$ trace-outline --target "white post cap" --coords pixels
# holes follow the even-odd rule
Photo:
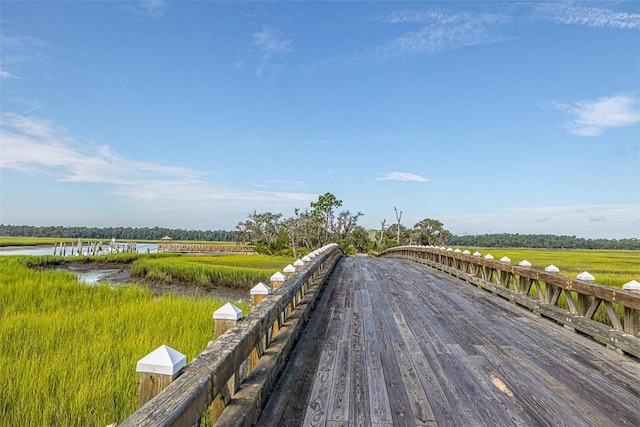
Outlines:
[[[470,255],[470,251],[468,250],[464,250],[462,253],[466,255]]]
[[[293,265],[289,264],[283,270],[284,273],[295,273],[296,269]]]
[[[476,257],[480,257],[481,255],[481,253],[477,251],[473,253],[473,256]]]
[[[271,282],[283,282],[285,281],[285,277],[282,273],[278,271],[271,276],[270,279]]]
[[[441,246],[440,249],[442,250],[446,250],[446,247],[445,246]]]
[[[268,295],[272,293],[272,292],[271,288],[263,283],[264,282],[259,282],[258,284],[253,287],[250,291],[250,295]]]
[[[457,248],[457,249],[454,250],[454,253],[461,253],[461,250]]]
[[[511,262],[511,259],[506,256],[502,256],[504,257],[500,258],[500,262],[509,263]]]
[[[309,253],[308,256],[309,258],[313,258],[316,257],[317,253],[314,251],[313,251]]]
[[[624,284],[623,287],[624,290],[640,291],[640,283],[635,280],[631,280],[631,281]]]
[[[495,259],[494,258],[491,254],[488,254],[484,256],[484,259],[491,260]]]
[[[243,315],[241,310],[237,307],[230,303],[227,303],[221,307],[213,313],[213,320],[238,320],[242,319]]]
[[[577,279],[585,281],[595,281],[595,277],[586,271],[583,272],[577,275]]]
[[[309,263],[311,260],[312,259],[308,256],[304,256],[304,257],[300,259],[305,263]]]
[[[453,252],[453,249],[449,247],[449,248],[446,249],[447,252]]]
[[[552,264],[544,268],[544,271],[552,273],[557,273],[560,271],[558,267],[557,267]]]
[[[298,267],[298,268],[304,266],[304,262],[300,259],[296,260],[293,264],[293,266]]]
[[[518,264],[523,267],[531,267],[532,265],[529,261],[525,260],[522,261]]]
[[[136,371],[141,373],[145,373],[165,375],[174,375],[182,369],[186,364],[186,356],[166,345],[162,345],[137,362]]]

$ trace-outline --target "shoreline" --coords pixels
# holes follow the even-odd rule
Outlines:
[[[118,270],[109,273],[99,279],[97,283],[109,283],[114,286],[138,286],[146,288],[152,291],[156,297],[158,296],[171,293],[176,295],[194,297],[212,297],[230,301],[236,301],[240,300],[248,303],[250,300],[248,293],[227,288],[218,287],[211,289],[193,285],[186,285],[176,280],[169,284],[156,280],[131,277],[129,266],[117,263],[109,263],[101,265],[99,269],[94,265],[88,265],[84,263],[71,262],[66,264],[63,271],[78,272],[84,272],[96,270]]]

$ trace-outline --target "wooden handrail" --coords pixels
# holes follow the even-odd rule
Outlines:
[[[640,358],[640,294],[595,283],[588,282],[530,268],[445,250],[434,247],[412,246],[389,248],[377,256],[407,259],[431,266],[501,296],[566,326],[581,332],[632,355]],[[594,318],[595,313],[602,304],[605,308],[606,317],[602,319]],[[564,294],[567,308],[558,306],[561,294]],[[622,307],[622,316],[617,312],[615,307]]]
[[[185,368],[183,374],[173,381],[169,386],[120,424],[120,426],[151,426],[192,425],[198,422],[205,411],[231,378],[241,367],[255,349],[260,347],[264,340],[269,345],[273,337],[274,326],[280,325],[291,314],[291,310],[300,300],[299,296],[318,281],[322,280],[344,254],[339,246],[332,244],[324,247],[301,271],[285,281],[273,294],[267,296],[243,319],[221,336],[216,339]]]

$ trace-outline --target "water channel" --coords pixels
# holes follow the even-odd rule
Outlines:
[[[102,279],[113,275],[119,272],[119,269],[109,268],[82,268],[71,266],[58,267],[57,270],[70,272],[77,276],[78,281],[89,285],[93,285],[97,283]],[[21,255],[38,256],[53,255],[54,248],[51,244],[47,246],[43,246],[0,248],[0,255]],[[138,253],[157,253],[157,244],[143,243],[137,244]]]

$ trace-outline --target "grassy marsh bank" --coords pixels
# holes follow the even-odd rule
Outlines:
[[[132,263],[130,272],[132,277],[161,282],[166,284],[170,284],[176,281],[184,285],[198,286],[207,289],[212,289],[220,287],[247,292],[258,282],[268,282],[271,275],[296,260],[294,258],[276,257],[261,255],[230,255],[228,256],[177,256],[158,259],[148,258],[142,258]]]
[[[212,337],[212,313],[225,302],[219,299],[187,297],[170,294],[155,296],[150,290],[135,286],[87,286],[79,283],[71,273],[39,270],[29,268],[57,260],[37,263],[37,257],[9,257],[0,258],[0,371],[2,375],[0,391],[0,425],[105,425],[122,420],[136,409],[137,375],[135,365],[139,359],[162,344],[166,344],[187,355],[189,361],[203,349]]]

